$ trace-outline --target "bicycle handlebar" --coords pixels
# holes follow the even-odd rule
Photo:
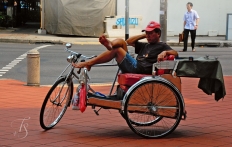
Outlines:
[[[82,60],[85,59],[83,60],[91,59],[98,56],[94,55],[93,55],[89,57],[90,56],[86,56],[81,54],[68,49],[69,47],[70,49],[72,45],[70,44],[72,43],[67,43],[66,46],[65,51],[69,52],[70,54],[74,55],[78,58],[82,58]]]

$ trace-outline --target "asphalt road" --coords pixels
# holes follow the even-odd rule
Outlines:
[[[6,78],[19,80],[27,83],[27,58],[26,56],[28,51],[37,48],[40,54],[40,85],[52,85],[56,79],[68,64],[66,59],[69,53],[64,51],[65,45],[36,44],[22,44],[4,43],[0,43],[0,78]],[[197,52],[191,52],[189,47],[189,52],[179,52],[179,56],[183,57],[187,57],[192,56],[195,58],[203,56],[208,55],[212,57],[217,57],[220,62],[222,66],[224,76],[225,75],[232,75],[232,48],[204,47],[206,48],[197,48]],[[108,67],[92,67],[90,74],[92,84],[93,83],[109,83],[113,81],[116,72],[118,68],[115,66],[111,67],[107,66]],[[106,49],[102,45],[73,45],[72,50],[83,54],[89,56],[93,55],[97,55]],[[179,50],[183,49],[180,47],[174,47],[174,49]],[[131,47],[130,50],[134,50]]]

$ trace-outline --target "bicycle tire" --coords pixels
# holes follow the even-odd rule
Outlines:
[[[139,126],[143,125],[142,126],[146,125],[149,126],[154,124],[163,118],[161,117],[157,117],[157,118],[149,122],[146,122],[142,124],[141,123],[138,123],[132,120],[130,120],[132,124]],[[123,97],[125,94],[123,90],[119,87],[117,89],[117,95],[119,95],[119,97]],[[125,111],[119,111],[119,112],[124,119],[126,119],[124,112]]]
[[[61,119],[66,111],[68,106],[70,106],[71,101],[73,93],[73,82],[71,81],[65,80],[65,78],[63,77],[55,82],[54,84],[50,89],[47,94],[42,105],[40,113],[40,125],[43,129],[48,130],[54,127]]]
[[[169,134],[174,131],[179,124],[183,114],[183,103],[181,98],[176,89],[167,83],[160,81],[147,81],[136,88],[130,93],[125,103],[124,115],[128,125],[132,131],[141,136],[147,138],[160,138],[165,136]]]
[[[156,123],[162,119],[164,117],[161,116],[156,117],[155,119],[148,122],[144,122],[144,123],[137,122],[133,120],[130,119],[131,124],[139,126],[150,126]],[[119,111],[119,112],[124,119],[126,120],[126,117],[123,111]]]

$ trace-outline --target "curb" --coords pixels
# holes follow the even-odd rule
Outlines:
[[[63,45],[67,43],[68,42],[66,42],[59,40],[31,40],[15,39],[10,39],[0,38],[0,42],[7,43],[22,43],[37,44],[41,43],[48,44],[54,44]],[[98,42],[71,42],[72,44],[85,45],[100,45],[100,43]]]
[[[199,47],[203,46],[216,47],[232,47],[232,41],[219,41],[211,42],[205,41],[207,42],[195,42],[195,46],[199,46]],[[180,42],[171,42],[167,41],[167,44],[170,46],[174,46],[183,47],[184,43],[183,45],[183,42],[179,43]],[[191,46],[191,43],[188,43],[188,46]]]
[[[68,42],[66,42],[59,40],[36,40],[18,39],[12,39],[0,38],[0,42],[9,43],[28,43],[32,44],[43,43],[56,44],[63,45]],[[218,47],[232,47],[232,41],[203,41],[199,42],[196,42],[195,45],[197,46],[201,46]],[[80,42],[76,41],[78,42],[71,42],[72,44],[83,45],[100,45],[100,43],[99,42],[95,42],[87,41]],[[178,43],[180,42],[171,41],[167,41],[167,44],[171,46],[181,47],[183,46],[183,42]],[[191,44],[189,41],[188,46],[191,46]]]
[[[111,82],[107,82],[103,83],[90,83],[91,86],[105,87],[106,86],[112,86],[113,83]],[[53,85],[54,84],[48,85],[38,85],[40,86],[27,85],[26,81],[25,84],[21,85],[21,86],[36,87],[52,87]],[[0,81],[3,80],[1,81],[6,80],[11,80],[23,82],[23,81],[18,80],[9,78],[3,78],[1,79],[0,77]],[[76,87],[80,84],[74,84],[74,87]],[[115,85],[119,84],[117,82],[116,81]]]
[[[28,43],[32,44],[43,43],[58,44],[62,44],[60,45],[66,44],[62,41],[58,40],[30,40],[16,39],[6,39],[0,38],[0,42],[7,43]]]

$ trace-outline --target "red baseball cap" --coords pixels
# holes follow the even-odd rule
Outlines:
[[[160,24],[158,22],[153,21],[149,22],[149,23],[145,29],[143,30],[142,31],[142,32],[147,31],[152,31],[157,28],[160,29]]]

